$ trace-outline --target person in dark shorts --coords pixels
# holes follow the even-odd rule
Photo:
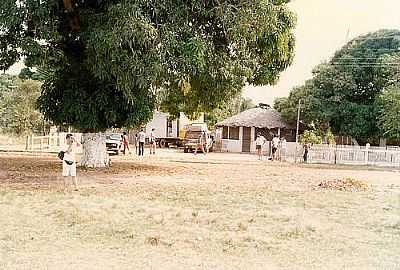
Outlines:
[[[256,149],[259,161],[260,160],[262,160],[262,147],[265,143],[266,141],[265,137],[260,134],[262,133],[258,133],[257,136],[255,143],[256,143]]]
[[[272,140],[272,160],[276,160],[277,158],[277,152],[280,142],[280,141],[279,137],[275,135],[273,139]]]
[[[303,146],[304,150],[304,154],[303,157],[304,163],[307,163],[309,150],[310,149],[310,145],[307,143],[306,142]]]

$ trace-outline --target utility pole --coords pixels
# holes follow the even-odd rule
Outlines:
[[[297,122],[296,133],[296,145],[294,158],[295,160],[295,164],[297,161],[297,149],[298,145],[299,131],[300,114],[301,108],[301,99],[299,99],[298,104]]]

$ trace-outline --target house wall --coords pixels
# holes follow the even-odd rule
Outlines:
[[[239,140],[221,139],[221,151],[224,152],[241,153],[242,151],[243,128],[244,127],[239,127]],[[255,136],[256,132],[256,128],[252,126],[251,131],[251,136],[250,153],[256,153]],[[262,148],[262,151],[264,155],[270,155],[271,153],[271,142],[267,141]],[[295,143],[293,142],[287,142],[287,152],[290,153],[294,153],[295,151]]]
[[[239,127],[239,140],[222,139],[222,152],[227,152],[238,153],[242,152],[242,147],[243,131],[243,127]]]

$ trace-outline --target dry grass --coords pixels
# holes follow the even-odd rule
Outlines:
[[[183,162],[173,162],[163,158],[156,158],[141,160],[118,159],[111,170],[91,171],[79,171],[83,189],[79,192],[64,194],[59,191],[60,182],[55,180],[60,165],[52,156],[37,158],[6,156],[0,156],[0,211],[2,215],[0,222],[0,269],[242,269],[400,269],[400,201],[399,174],[395,172],[349,170],[326,168],[298,167],[276,163],[232,160],[221,164],[214,155],[191,162],[194,156],[173,154],[171,160],[176,158]],[[347,178],[362,180],[372,188],[355,193],[313,188],[323,181]]]

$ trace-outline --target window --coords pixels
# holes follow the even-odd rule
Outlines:
[[[239,140],[239,127],[229,127],[229,139],[232,140]]]
[[[223,128],[222,137],[224,139],[228,139],[228,127],[224,126]]]
[[[266,128],[257,128],[256,127],[255,132],[254,136],[255,134],[254,140],[256,140],[258,132],[259,134],[260,132],[262,136],[264,136],[267,141],[271,141],[273,137],[270,131]]]

